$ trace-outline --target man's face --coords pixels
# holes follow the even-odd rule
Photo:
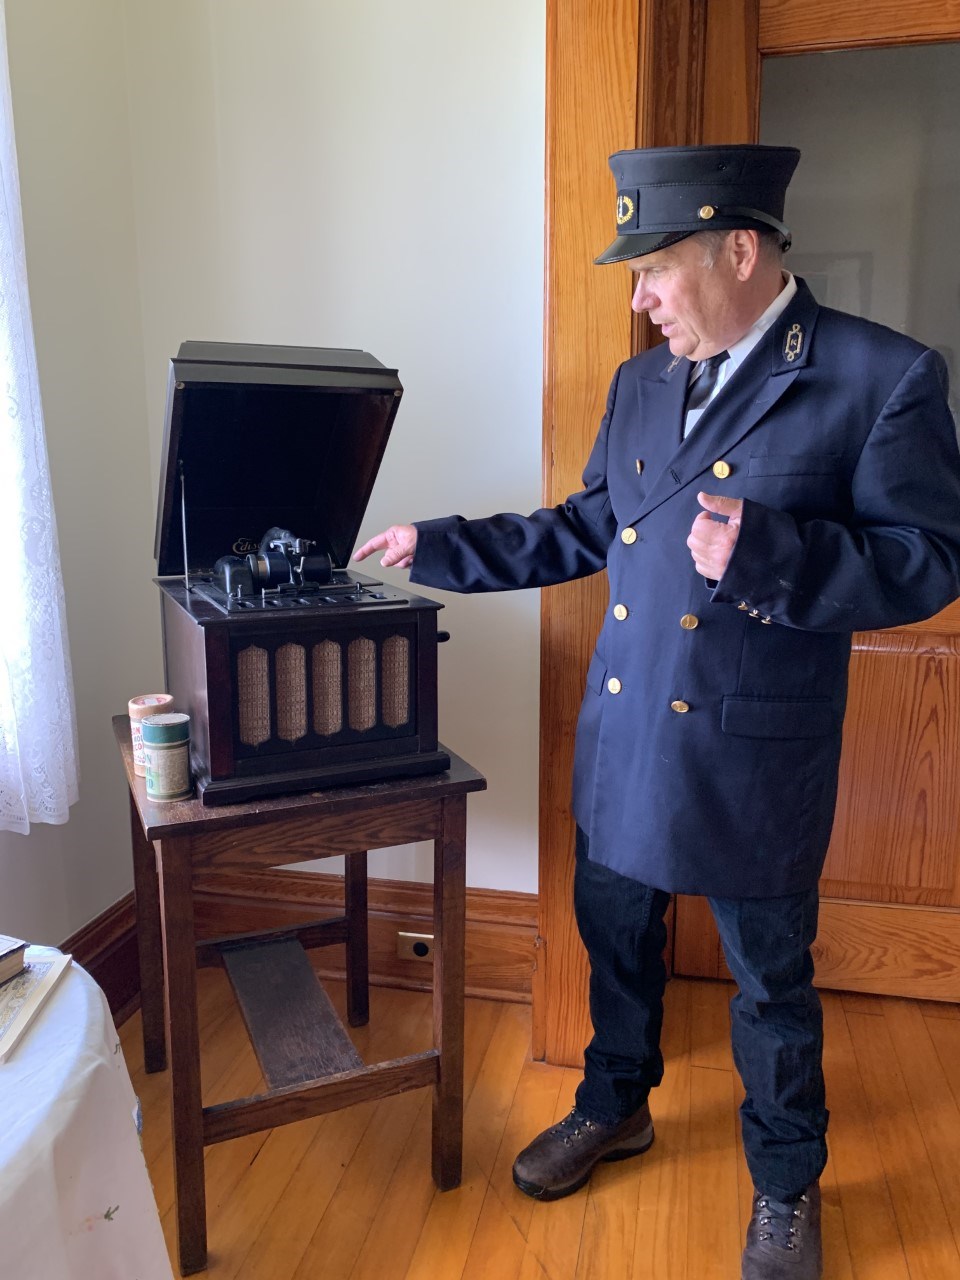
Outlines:
[[[661,328],[673,354],[697,361],[723,350],[743,335],[732,331],[738,327],[738,279],[733,257],[721,247],[713,266],[705,266],[704,245],[695,237],[690,237],[674,245],[627,262],[637,281],[631,307],[638,313],[649,313],[652,322]]]

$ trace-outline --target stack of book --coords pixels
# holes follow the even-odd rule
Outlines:
[[[24,940],[0,934],[0,985],[22,972],[25,967],[25,953],[27,944]]]

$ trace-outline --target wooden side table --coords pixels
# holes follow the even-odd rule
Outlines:
[[[203,1148],[210,1144],[418,1087],[433,1085],[432,1177],[442,1191],[460,1185],[462,1150],[466,796],[487,786],[484,777],[453,753],[446,773],[205,809],[197,799],[159,805],[147,800],[144,781],[134,774],[127,716],[112,720],[129,784],[145,1064],[147,1072],[172,1068],[172,1122],[179,1265],[183,1276],[204,1269],[207,1257]],[[358,1026],[367,1021],[366,851],[429,838],[434,841],[434,1047],[426,1052],[364,1066],[312,971],[303,948],[346,941],[349,1022]],[[332,855],[346,855],[345,916],[303,927],[196,943],[193,918],[193,873],[254,870]],[[195,967],[199,964],[223,964],[233,985],[267,1085],[263,1095],[202,1107]]]

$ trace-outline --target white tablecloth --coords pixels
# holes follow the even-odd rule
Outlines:
[[[72,963],[7,1062],[0,1062],[0,1276],[14,1280],[171,1280],[172,1274],[137,1131],[137,1105],[106,999],[90,977]]]

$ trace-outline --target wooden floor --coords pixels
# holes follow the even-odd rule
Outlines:
[[[509,1175],[514,1155],[536,1132],[568,1112],[580,1073],[530,1062],[530,1008],[475,1000],[467,1005],[464,1184],[455,1192],[436,1193],[429,1174],[430,1092],[422,1090],[218,1145],[205,1152],[212,1280],[713,1280],[735,1280],[752,1191],[741,1153],[736,1110],[741,1096],[728,1045],[728,985],[677,979],[668,988],[664,1046],[667,1076],[652,1100],[657,1140],[646,1157],[599,1167],[587,1189],[557,1204],[538,1204],[516,1192]],[[884,998],[824,995],[831,1159],[823,1180],[826,1269],[828,1280],[960,1280],[960,1008]],[[252,1094],[262,1083],[223,974],[208,968],[199,972],[205,1103]],[[123,1048],[144,1112],[143,1143],[169,1248],[174,1257],[167,1074],[143,1074],[139,1014],[122,1027]],[[416,993],[373,989],[370,1026],[351,1033],[367,1062],[429,1047],[431,1031],[430,997]],[[343,990],[330,983],[332,1000],[342,1009]]]

